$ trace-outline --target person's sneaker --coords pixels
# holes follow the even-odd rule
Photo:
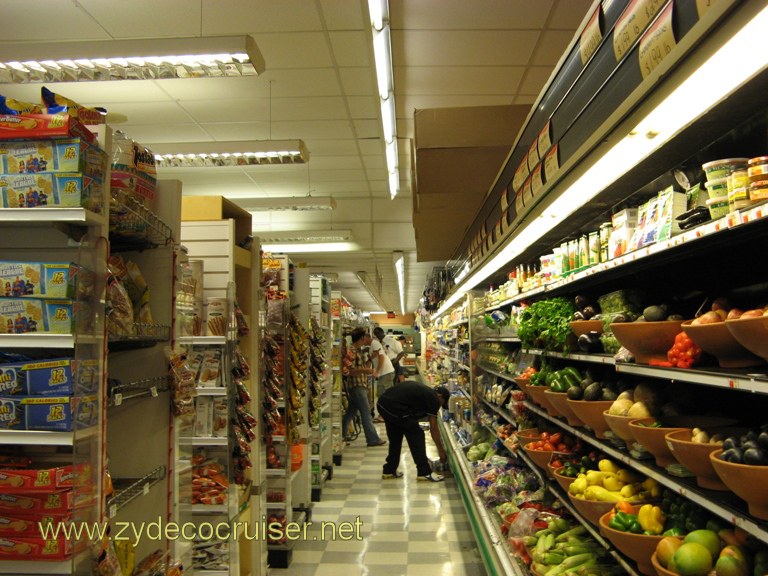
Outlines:
[[[400,471],[399,470],[393,473],[383,473],[382,475],[382,479],[393,479],[402,478],[404,474]]]
[[[383,446],[387,444],[387,441],[382,439],[378,441],[378,442],[370,444],[367,444],[368,447],[372,447]]]
[[[441,482],[446,478],[442,475],[435,472],[431,472],[430,474],[422,476],[418,476],[417,481]]]

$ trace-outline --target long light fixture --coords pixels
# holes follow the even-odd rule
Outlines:
[[[41,83],[91,81],[134,80],[210,77],[251,76],[264,73],[265,61],[253,37],[241,35],[235,36],[174,38],[160,38],[133,40],[77,41],[67,42],[41,42],[3,45],[0,66],[0,83]]]
[[[385,142],[385,149],[390,195],[393,200],[400,191],[400,183],[397,138],[396,113],[394,94],[394,85],[392,67],[391,45],[388,4],[388,0],[368,0],[369,12],[372,31],[374,56],[382,118],[382,125]]]
[[[359,246],[353,242],[351,230],[320,230],[298,231],[262,231],[254,230],[254,236],[258,237],[262,244],[262,249],[269,252],[298,253],[339,252],[358,250]]]
[[[403,251],[395,251],[393,254],[393,263],[395,268],[400,301],[401,314],[405,314],[406,307],[405,306],[405,261]]]
[[[519,255],[530,245],[602,191],[667,142],[688,125],[700,117],[768,66],[765,56],[765,32],[768,28],[768,8],[764,8],[686,79],[678,83],[677,87],[626,136],[610,149],[546,208],[542,214],[523,227],[499,253],[463,282],[444,302],[433,317],[438,317],[446,312],[470,289],[476,286]],[[713,84],[712,77],[717,77],[718,81]]]
[[[374,301],[380,308],[380,311],[385,312],[387,311],[387,307],[385,306],[377,288],[373,285],[366,271],[358,271],[356,275],[358,279]]]
[[[266,165],[283,164],[302,164],[309,161],[309,153],[303,140],[291,140],[220,141],[204,142],[147,144],[146,146],[155,154],[156,166],[163,168]]]
[[[325,196],[304,196],[300,197],[265,197],[237,198],[238,205],[249,212],[272,211],[300,211],[323,210],[334,210],[336,207],[336,202],[334,198]]]

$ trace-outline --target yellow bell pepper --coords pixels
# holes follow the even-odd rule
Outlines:
[[[661,534],[664,530],[664,524],[666,519],[663,512],[660,507],[649,504],[645,504],[638,510],[638,520],[641,526],[646,533],[656,535]]]

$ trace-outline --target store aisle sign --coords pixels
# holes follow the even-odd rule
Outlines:
[[[616,60],[620,61],[625,54],[630,50],[634,43],[638,39],[649,24],[666,4],[666,0],[632,0],[615,24],[613,35],[613,44]]]
[[[656,68],[673,49],[676,45],[676,41],[672,24],[673,10],[673,4],[670,2],[656,21],[642,36],[639,47],[638,54],[641,72],[644,79],[650,75],[652,71]]]

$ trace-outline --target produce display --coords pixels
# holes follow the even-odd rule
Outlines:
[[[750,430],[746,434],[739,436],[728,436],[722,442],[723,450],[718,457],[722,460],[729,462],[757,466],[768,466],[768,424],[763,424],[759,430]]]
[[[565,298],[555,298],[538,301],[523,309],[520,315],[518,335],[524,348],[540,348],[553,351],[567,351],[569,338],[572,334],[570,324],[575,310],[573,304]]]
[[[661,495],[661,488],[657,481],[649,478],[645,478],[633,471],[618,467],[615,463],[607,459],[603,459],[598,462],[598,470],[589,470],[576,476],[576,480],[569,486],[569,493],[579,499],[606,502],[618,502],[622,501],[637,502],[658,499]]]

